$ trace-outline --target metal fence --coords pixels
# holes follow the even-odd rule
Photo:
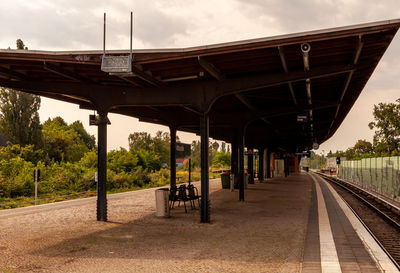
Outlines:
[[[342,161],[338,170],[337,178],[352,182],[367,190],[372,191],[395,200],[400,201],[400,157],[381,157],[377,158],[367,158],[360,160]]]

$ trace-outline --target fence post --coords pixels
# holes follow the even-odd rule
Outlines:
[[[370,158],[370,165],[369,163],[370,167],[369,165],[370,169],[369,167],[370,177],[370,179],[369,188],[372,183],[373,178],[372,177],[372,161],[370,156],[369,160]]]
[[[380,191],[381,195],[383,192],[382,186],[383,182],[383,157],[381,157],[381,178]]]
[[[359,169],[360,177],[359,175],[360,183],[361,187],[363,187],[363,182],[362,167],[362,160],[359,160],[359,166],[360,164]]]

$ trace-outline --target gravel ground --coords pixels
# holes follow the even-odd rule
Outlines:
[[[153,189],[115,195],[109,198],[109,222],[95,222],[95,198],[81,203],[77,202],[65,203],[65,207],[58,206],[54,209],[49,206],[31,213],[0,216],[0,272],[7,272],[300,272],[311,194],[311,183],[305,174],[292,175],[287,179],[277,178],[261,183],[249,186],[245,193],[246,202],[238,202],[238,191],[221,190],[219,179],[210,181],[211,216],[212,224],[200,224],[199,210],[191,210],[186,214],[182,206],[172,210],[170,218],[155,218],[155,201]]]

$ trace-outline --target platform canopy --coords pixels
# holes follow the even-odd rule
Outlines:
[[[212,45],[175,49],[133,50],[132,73],[106,73],[101,70],[103,51],[77,51],[59,52],[24,50],[0,50],[0,86],[11,88],[47,97],[78,104],[82,108],[115,113],[136,117],[143,121],[167,125],[183,131],[200,133],[199,115],[209,114],[210,123],[210,137],[231,142],[239,130],[246,129],[245,142],[247,146],[278,148],[289,151],[297,151],[311,148],[313,142],[322,143],[334,134],[360,94],[400,26],[400,19],[365,24]],[[107,56],[129,55],[129,50],[106,51]],[[305,117],[302,122],[298,122],[298,117]]]

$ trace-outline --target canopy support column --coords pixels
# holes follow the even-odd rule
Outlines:
[[[98,175],[97,198],[97,221],[107,221],[107,198],[106,194],[107,186],[106,188],[107,182],[107,128],[108,120],[106,112],[99,112],[98,135]]]
[[[264,148],[259,148],[258,154],[259,156],[258,169],[259,167],[258,174],[258,180],[260,181],[264,180]]]
[[[170,129],[170,186],[176,186],[176,130],[177,132],[176,128],[171,126]]]
[[[202,223],[210,223],[210,213],[209,190],[209,118],[208,114],[204,114],[201,116],[200,121],[201,147],[201,201],[200,214]]]
[[[271,178],[271,161],[270,163],[271,159],[270,161],[271,157],[271,153],[269,148],[267,151],[266,162],[267,172],[267,176],[265,177],[270,178]]]
[[[234,188],[238,188],[239,169],[238,158],[238,138],[237,140],[236,136],[232,142],[232,146],[231,162],[231,169],[234,176]]]
[[[244,182],[245,178],[244,167],[244,129],[241,129],[239,135],[239,156],[238,154],[239,158],[239,201],[244,201]]]
[[[248,148],[248,183],[250,184],[254,184],[254,158],[253,154],[254,152],[253,148]]]

